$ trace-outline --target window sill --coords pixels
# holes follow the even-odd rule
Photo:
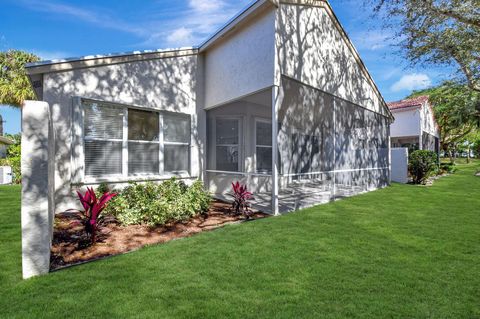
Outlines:
[[[105,177],[91,178],[87,178],[81,183],[72,184],[72,186],[94,185],[102,183],[124,183],[135,182],[158,181],[162,181],[167,180],[173,177],[176,177],[180,179],[197,179],[199,176],[192,176],[187,173],[181,173],[177,174],[155,175],[148,175],[126,176],[128,177],[121,176],[115,177],[117,176]]]

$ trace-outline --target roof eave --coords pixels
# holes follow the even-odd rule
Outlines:
[[[199,49],[200,53],[206,50],[219,40],[225,36],[229,32],[234,29],[248,18],[258,10],[264,7],[265,5],[270,4],[277,6],[274,0],[256,0],[250,4],[239,13],[231,19],[223,26],[208,39],[199,45]]]

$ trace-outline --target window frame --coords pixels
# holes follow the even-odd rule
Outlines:
[[[73,184],[90,184],[102,182],[120,182],[152,180],[160,180],[167,179],[173,176],[177,176],[181,178],[191,178],[191,171],[192,123],[192,115],[187,113],[173,112],[134,105],[116,103],[88,98],[78,97],[74,97],[73,120],[72,127],[73,140],[71,161],[72,165],[72,178]],[[104,139],[88,137],[85,136],[85,102],[96,103],[100,106],[109,106],[123,109],[123,139]],[[122,174],[107,174],[99,176],[86,175],[85,148],[85,141],[111,141],[122,142]],[[157,173],[141,173],[129,174],[129,159],[128,142],[155,144],[159,144],[159,168]],[[128,140],[128,114],[129,109],[156,113],[159,118],[159,136],[158,141],[150,141]],[[188,120],[189,126],[189,142],[164,142],[164,129],[163,120],[166,114],[182,117]],[[188,167],[187,171],[182,171],[166,172],[164,169],[164,145],[180,145],[188,147]],[[77,145],[81,151],[76,157],[73,150]],[[79,125],[73,125],[77,120]]]
[[[255,173],[260,174],[265,174],[269,175],[272,174],[273,168],[269,171],[259,171],[258,164],[258,155],[257,148],[262,148],[269,149],[273,157],[273,145],[274,141],[272,139],[272,144],[270,145],[266,145],[258,144],[257,139],[257,123],[260,123],[269,124],[272,129],[272,120],[264,118],[258,117],[257,116],[254,120],[254,161]]]
[[[220,115],[220,116],[214,116],[213,133],[212,139],[214,144],[213,151],[213,156],[215,171],[223,171],[218,169],[217,162],[217,147],[238,147],[238,163],[236,171],[225,171],[230,173],[235,172],[239,173],[243,172],[244,166],[243,148],[244,142],[243,138],[244,124],[245,121],[243,116],[238,116]],[[238,144],[217,144],[217,120],[233,120],[237,121],[238,125]]]

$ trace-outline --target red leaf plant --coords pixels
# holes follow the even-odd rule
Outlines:
[[[232,189],[233,193],[229,195],[233,197],[232,208],[236,214],[243,214],[248,219],[251,217],[252,213],[250,209],[251,205],[249,201],[254,200],[253,194],[247,190],[247,185],[242,185],[237,181],[236,183],[232,183]]]
[[[117,193],[106,192],[98,199],[93,188],[87,188],[87,190],[83,196],[78,190],[77,192],[79,199],[84,209],[83,215],[84,219],[83,222],[86,232],[91,236],[91,240],[92,244],[96,242],[96,233],[98,225],[99,217],[100,213],[104,210],[107,204],[113,197],[117,196]]]

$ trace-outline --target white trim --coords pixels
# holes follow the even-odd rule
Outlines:
[[[259,9],[264,5],[271,2],[267,0],[257,0],[250,4],[244,9],[239,13],[231,19],[208,39],[199,45],[199,52],[201,53],[208,49],[212,45],[218,40],[226,36],[226,34],[234,29],[241,23],[245,21],[250,17],[250,15]]]
[[[337,173],[354,172],[363,171],[384,170],[386,170],[391,169],[388,166],[386,167],[374,168],[370,168],[350,169],[337,170],[327,171],[322,171],[314,172],[300,173],[282,174],[279,176],[284,177],[291,177],[295,176],[312,175],[328,174]]]
[[[212,170],[206,170],[207,173],[213,173],[230,175],[234,175],[249,176],[255,176],[266,177],[270,177],[273,175],[269,174],[256,173],[238,172],[230,171]]]
[[[275,216],[279,216],[279,176],[278,153],[278,111],[280,107],[283,97],[283,93],[278,86],[273,86],[272,91],[272,104],[271,108],[272,120],[272,200],[271,204],[272,212]]]
[[[128,155],[128,115],[129,115],[128,111],[128,107],[123,107],[124,112],[123,123],[123,131],[122,152],[122,172],[124,177],[128,176],[129,172],[128,171],[129,162]]]

